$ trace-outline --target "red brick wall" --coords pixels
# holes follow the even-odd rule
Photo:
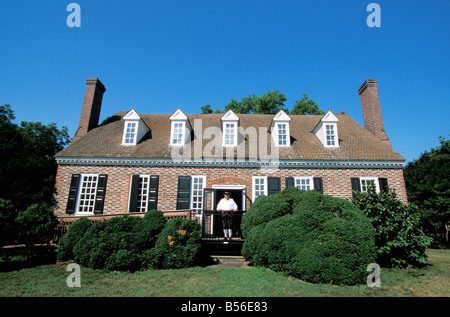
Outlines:
[[[84,99],[81,113],[80,118],[79,126],[72,140],[72,143],[79,139],[92,129],[98,126],[102,103],[103,95],[106,90],[103,84],[96,78],[88,78],[86,81],[86,87]]]
[[[361,86],[358,91],[360,95],[361,102],[364,122],[364,127],[374,134],[376,136],[385,143],[390,145],[390,142],[385,130],[384,127],[379,97],[378,90],[378,82],[375,80],[366,80]]]
[[[280,169],[270,172],[266,170],[260,170],[253,168],[224,168],[174,167],[168,168],[156,167],[79,166],[59,165],[56,180],[56,192],[57,206],[54,212],[59,216],[66,215],[66,206],[72,174],[89,173],[107,174],[108,176],[104,206],[104,214],[110,214],[127,212],[131,177],[132,174],[142,174],[159,175],[158,210],[176,210],[178,176],[206,175],[206,188],[215,185],[245,185],[248,198],[252,198],[252,175],[281,177],[281,189],[285,189],[285,177],[304,176],[322,177],[324,194],[345,198],[352,198],[351,177],[378,177],[387,178],[389,186],[397,191],[399,199],[407,203],[407,198],[402,169]],[[247,209],[251,202],[247,201]]]

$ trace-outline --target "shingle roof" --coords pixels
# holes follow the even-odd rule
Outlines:
[[[339,121],[337,125],[339,141],[339,148],[325,148],[316,135],[312,132],[323,116],[313,115],[291,115],[290,129],[291,139],[291,147],[279,147],[279,160],[361,161],[405,161],[405,159],[390,146],[384,143],[346,114],[337,114]],[[142,158],[171,159],[173,146],[169,146],[171,123],[170,119],[171,114],[140,114],[141,118],[151,130],[134,146],[121,146],[124,126],[122,118],[128,112],[119,112],[101,125],[88,133],[57,154],[57,158],[69,157],[74,158]],[[222,135],[206,135],[213,130],[213,132],[221,131],[221,118],[224,114],[196,114],[187,116],[190,124],[193,129],[191,145],[191,158],[197,158],[215,156],[215,149],[222,150]],[[274,115],[238,114],[239,120],[239,126],[247,132],[253,130],[258,132],[258,137],[265,137],[266,144],[270,144],[271,134],[265,135],[259,132],[261,127],[268,132]],[[245,159],[254,154],[258,143],[263,144],[251,135],[246,135],[245,139],[241,137],[239,142],[245,144]],[[202,147],[195,145],[202,138]],[[202,130],[203,137],[199,134]],[[224,151],[223,156],[228,153]],[[258,158],[262,158],[258,153]]]

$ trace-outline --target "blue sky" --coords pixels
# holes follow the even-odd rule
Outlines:
[[[385,127],[393,147],[409,161],[418,158],[421,153],[439,145],[438,136],[449,137],[450,75],[450,0],[417,1],[413,0],[380,1],[350,0],[343,1],[257,0],[178,0],[174,1],[126,0],[67,0],[25,1],[1,1],[0,9],[0,104],[11,104],[18,122],[23,121],[56,122],[59,127],[67,126],[72,137],[78,125],[87,77],[99,77],[107,89],[103,101],[101,120],[119,111],[135,108],[138,113],[172,113],[179,107],[186,113],[199,113],[201,105],[210,104],[213,109],[221,108],[233,98],[238,100],[250,94],[261,95],[276,88],[286,95],[288,109],[306,93],[325,111],[346,112],[362,125],[363,121],[358,89],[365,79],[374,78],[379,82],[379,91]],[[72,2],[79,3],[81,10],[81,28],[69,28],[65,22],[69,14],[65,8]],[[367,27],[367,4],[377,2],[381,9],[381,28]]]

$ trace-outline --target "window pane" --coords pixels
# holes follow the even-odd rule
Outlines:
[[[78,205],[77,212],[92,212],[95,201],[95,195],[97,187],[97,176],[87,175],[83,175],[81,181],[80,196],[78,201]]]

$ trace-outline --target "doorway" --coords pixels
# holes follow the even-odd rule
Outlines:
[[[215,209],[217,209],[217,206],[221,199],[224,198],[224,194],[225,192],[229,192],[230,194],[230,198],[234,200],[238,207],[238,211],[243,211],[244,209],[243,189],[216,189],[215,192]]]
[[[237,237],[241,236],[240,224],[244,213],[245,213],[245,203],[246,191],[245,186],[237,185],[213,185],[213,188],[204,188],[203,213],[203,236],[211,238],[223,238],[222,218],[222,214],[217,212],[217,206],[221,199],[224,198],[224,192],[230,192],[230,198],[234,200],[238,207],[238,211],[233,214],[233,237]]]

